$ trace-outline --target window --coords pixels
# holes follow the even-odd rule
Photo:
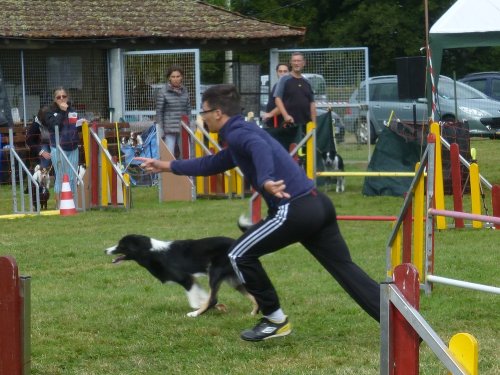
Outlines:
[[[494,79],[496,78],[492,79],[491,96],[494,98],[498,100],[500,100],[500,79]]]
[[[397,84],[395,83],[380,83],[373,86],[373,94],[371,99],[374,101],[386,101],[384,102],[393,101],[398,101]]]
[[[476,80],[472,80],[467,82],[467,84],[480,91],[484,93],[486,92],[486,80],[484,79],[478,79]]]

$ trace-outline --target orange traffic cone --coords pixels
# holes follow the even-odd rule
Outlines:
[[[60,198],[60,215],[65,216],[74,215],[77,213],[74,202],[69,181],[69,178],[67,174],[64,174]]]

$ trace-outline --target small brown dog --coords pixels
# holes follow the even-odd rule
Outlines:
[[[45,168],[41,168],[38,164],[35,168],[35,171],[33,175],[34,180],[38,183],[38,187],[40,202],[40,209],[47,210],[47,203],[50,197],[50,191],[49,193],[50,184],[50,180],[49,171]],[[32,200],[33,204],[36,204],[36,193],[37,189],[35,184],[32,184]]]

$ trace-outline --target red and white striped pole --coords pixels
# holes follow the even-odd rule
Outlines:
[[[433,123],[435,121],[435,117],[437,102],[437,90],[434,79],[434,73],[432,65],[432,61],[430,45],[427,45],[427,56],[429,68],[430,77],[431,81],[431,92],[432,106],[431,119]]]

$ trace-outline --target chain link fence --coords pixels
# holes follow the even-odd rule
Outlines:
[[[11,50],[7,53],[0,53],[0,67],[2,68],[4,85],[12,111],[14,122],[28,125],[36,114],[41,106],[50,104],[53,100],[52,93],[55,88],[62,86],[67,90],[73,107],[89,120],[108,118],[108,79],[107,54],[105,50],[95,49],[52,49],[50,50]]]
[[[26,132],[42,106],[50,105],[53,101],[53,90],[58,87],[63,86],[69,95],[72,106],[77,110],[79,117],[84,117],[90,121],[107,119],[109,115],[108,70],[107,51],[99,49],[65,49],[25,50],[11,50],[0,52],[0,68],[2,72],[2,93],[7,97],[10,111],[14,125],[14,143],[19,155],[27,167],[32,171],[40,161],[38,151],[26,146],[31,142]],[[0,213],[12,213],[11,180],[11,163],[10,159],[8,129],[4,126],[0,135]],[[53,208],[53,200],[49,204],[49,209]],[[19,199],[26,199],[26,195]],[[53,171],[51,175],[53,180]]]
[[[173,65],[179,66],[184,70],[183,84],[186,88],[190,96],[192,115],[193,120],[200,106],[199,99],[200,93],[199,82],[199,49],[191,50],[171,50],[149,51],[132,51],[123,53],[124,121],[129,122],[133,130],[139,130],[154,124],[156,113],[156,96],[158,92],[167,82],[166,71]]]
[[[303,72],[311,83],[315,92],[316,105],[320,112],[329,108],[333,109],[334,132],[338,151],[343,157],[345,162],[366,162],[371,152],[369,141],[369,129],[366,125],[366,111],[359,111],[360,106],[363,107],[367,104],[353,101],[354,94],[360,87],[361,83],[368,78],[368,49],[364,47],[354,48],[299,49],[271,49],[270,54],[270,63],[271,71],[269,88],[278,80],[273,68],[279,63],[289,63],[292,53],[299,52],[304,55],[306,62]]]

